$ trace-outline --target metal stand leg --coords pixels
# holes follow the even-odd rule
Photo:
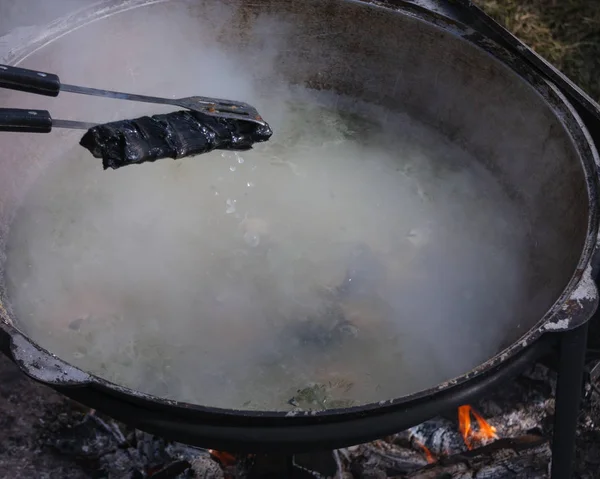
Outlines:
[[[293,456],[287,455],[280,455],[274,454],[272,455],[258,455],[256,456],[254,465],[248,476],[248,479],[296,479],[296,477],[301,479],[305,476],[299,475],[302,471],[296,471],[293,465]]]
[[[551,479],[570,479],[572,475],[575,452],[575,442],[577,425],[580,408],[588,330],[589,324],[587,323],[571,331],[563,333],[560,342],[559,360],[556,397],[554,428],[552,448],[552,458]]]

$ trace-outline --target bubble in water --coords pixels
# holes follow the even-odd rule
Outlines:
[[[236,157],[239,164],[243,164],[244,162],[245,161],[243,157],[236,153]]]
[[[227,213],[225,214],[230,214],[235,213],[236,209],[235,202],[236,201],[229,198],[226,201],[226,205],[227,207],[225,212]]]
[[[234,172],[235,170],[236,172],[236,166],[233,165],[229,167],[230,171]]]
[[[260,241],[260,236],[257,234],[250,232],[246,232],[243,236],[243,238],[246,244],[252,247],[255,247],[259,245]]]
[[[255,186],[253,182],[247,182],[247,187],[251,188]]]

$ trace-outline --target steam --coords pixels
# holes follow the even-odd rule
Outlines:
[[[18,28],[38,26],[45,25],[55,20],[61,16],[69,13],[75,9],[92,4],[95,0],[20,0],[17,2],[0,2],[0,36],[6,35]]]
[[[254,21],[254,35],[263,40],[261,49],[240,54],[214,39],[246,33],[229,30],[238,12],[218,2],[182,2],[139,9],[92,25],[63,38],[29,60],[30,65],[50,54],[54,70],[68,83],[174,97],[204,95],[245,101],[254,104],[275,130],[271,141],[243,154],[215,152],[192,159],[170,160],[107,172],[77,144],[77,134],[59,134],[55,139],[64,145],[29,192],[10,230],[6,279],[12,306],[24,330],[42,345],[73,364],[121,384],[171,398],[219,407],[289,409],[289,398],[316,383],[340,386],[331,395],[355,405],[404,395],[465,372],[496,352],[500,331],[520,313],[524,238],[516,209],[489,173],[464,151],[434,131],[405,116],[352,101],[352,114],[336,112],[340,97],[287,86],[278,76],[277,61],[285,46],[286,25],[264,16]],[[52,105],[57,117],[107,121],[166,111],[145,105],[68,96]],[[350,279],[365,283],[342,298],[341,307],[348,324],[338,340],[302,341],[312,330],[334,331],[340,319],[330,295],[347,282],[349,271],[359,271]]]

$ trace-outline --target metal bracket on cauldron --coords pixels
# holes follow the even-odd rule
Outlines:
[[[579,283],[568,299],[563,303],[561,308],[555,313],[551,320],[547,321],[543,327],[543,331],[554,332],[560,332],[575,329],[588,321],[592,316],[598,307],[599,301],[598,289],[592,275],[592,268],[590,264],[581,275],[579,279]]]

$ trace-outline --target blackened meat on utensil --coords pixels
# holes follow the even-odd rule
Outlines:
[[[263,126],[249,121],[219,118],[193,111],[178,111],[172,113],[115,122],[95,126],[89,129],[80,141],[80,145],[89,150],[95,158],[103,158],[103,167],[115,169],[129,165],[155,161],[164,158],[176,159],[208,152],[216,149],[229,150],[250,150],[254,143],[267,141],[272,136],[272,131],[268,125]]]

